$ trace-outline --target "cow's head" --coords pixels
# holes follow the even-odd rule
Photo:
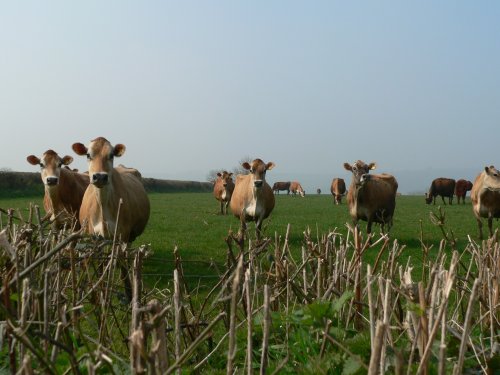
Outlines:
[[[253,163],[244,162],[242,165],[243,168],[247,170],[252,174],[255,188],[260,188],[264,185],[265,179],[266,171],[273,169],[275,165],[273,162],[265,163],[260,159],[256,159],[251,162]]]
[[[362,160],[358,160],[352,165],[348,163],[344,163],[344,168],[349,171],[351,171],[353,176],[353,180],[356,185],[361,185],[370,178],[369,171],[376,169],[376,163],[373,162],[369,164],[365,164]]]
[[[119,144],[112,146],[110,142],[103,137],[99,137],[91,141],[88,147],[80,143],[73,143],[72,148],[76,154],[87,157],[90,183],[100,189],[110,183],[111,173],[113,169],[113,165],[114,157],[119,157],[123,155],[126,149],[125,145]]]
[[[39,165],[41,169],[41,176],[43,183],[47,186],[56,186],[59,182],[60,175],[62,167],[69,165],[73,161],[73,157],[69,156],[64,156],[62,159],[54,150],[47,150],[40,159],[34,155],[31,155],[26,158],[28,162],[33,165]]]
[[[483,184],[484,188],[495,191],[500,191],[500,172],[492,165],[488,167],[485,167],[485,175],[484,182]]]
[[[232,182],[232,175],[234,174],[226,171],[221,172],[223,173],[219,172],[218,171],[217,175],[221,180],[224,187],[226,187],[229,182]]]

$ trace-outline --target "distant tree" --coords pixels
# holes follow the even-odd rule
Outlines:
[[[241,159],[240,158],[239,164],[235,167],[234,167],[232,171],[235,176],[239,174],[248,174],[249,172],[249,171],[243,168],[242,165],[242,164],[246,162],[251,163],[254,159],[247,155]]]
[[[0,167],[0,172],[11,172],[14,171],[10,168],[6,167],[2,167],[1,169]]]
[[[206,180],[207,181],[214,184],[217,179],[217,173],[221,172],[223,170],[221,169],[213,169],[209,171],[207,175]]]

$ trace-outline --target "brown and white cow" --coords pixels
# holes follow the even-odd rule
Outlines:
[[[55,151],[48,149],[40,158],[34,155],[27,156],[27,161],[33,165],[39,165],[41,169],[41,178],[43,182],[45,191],[44,200],[44,209],[57,230],[67,225],[71,228],[79,229],[80,225],[78,221],[80,208],[85,191],[89,183],[89,179],[88,175],[75,172],[66,167],[73,161],[73,157],[67,155],[61,158]]]
[[[332,180],[331,187],[331,193],[333,197],[335,204],[339,205],[341,202],[342,196],[346,194],[346,187],[344,179],[340,178],[335,178]]]
[[[220,214],[224,215],[227,214],[227,209],[233,193],[234,189],[234,183],[232,177],[233,173],[230,173],[226,171],[221,172],[217,173],[217,180],[215,181],[213,193],[215,198],[220,202]]]
[[[231,210],[234,215],[240,219],[241,226],[239,235],[242,242],[247,227],[246,221],[255,221],[257,239],[261,238],[261,227],[264,219],[268,217],[274,208],[275,202],[273,191],[265,179],[267,171],[272,169],[276,166],[273,162],[265,163],[260,159],[254,159],[251,164],[247,162],[242,164],[243,168],[251,172],[246,175],[238,175],[236,179],[235,186],[230,205]]]
[[[465,199],[467,191],[471,191],[473,186],[472,182],[464,179],[460,179],[456,181],[455,188],[455,194],[457,197],[457,204],[460,204],[460,200],[462,200],[463,204],[465,204]]]
[[[292,181],[290,184],[290,190],[294,196],[295,195],[298,193],[301,197],[305,197],[305,192],[301,185],[298,181]]]
[[[141,180],[139,171],[121,166],[113,167],[114,158],[122,156],[127,148],[122,144],[113,145],[102,136],[91,141],[88,147],[80,143],[74,143],[72,147],[76,154],[87,157],[90,183],[85,192],[79,216],[80,222],[88,233],[100,235],[106,238],[113,238],[116,231],[117,238],[126,243],[131,242],[143,232],[149,219],[150,209],[150,202]]]
[[[285,182],[275,182],[273,185],[272,191],[275,193],[279,194],[280,191],[287,191],[287,196],[290,192],[290,190],[291,182],[289,181]]]
[[[352,173],[352,180],[347,195],[347,200],[351,216],[355,225],[361,220],[367,221],[367,234],[371,234],[372,223],[380,223],[383,232],[386,224],[389,230],[392,225],[395,206],[396,195],[398,184],[394,176],[387,174],[370,175],[369,171],[377,168],[375,163],[366,164],[362,161],[358,160],[354,164],[344,163],[344,168]]]
[[[493,166],[488,166],[475,179],[471,192],[472,208],[478,224],[479,234],[479,238],[483,240],[482,222],[481,218],[487,218],[490,237],[493,236],[492,222],[494,218],[500,218],[500,172]]]
[[[445,199],[443,198],[448,197],[450,206],[452,204],[455,188],[456,183],[454,179],[446,178],[435,178],[432,182],[428,193],[425,194],[425,200],[428,205],[433,201],[434,206],[437,195],[441,196],[444,205],[446,205]]]

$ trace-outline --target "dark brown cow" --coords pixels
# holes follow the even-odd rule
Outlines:
[[[446,203],[444,197],[449,197],[449,203],[451,206],[452,202],[456,183],[454,179],[446,178],[435,178],[432,182],[428,193],[425,194],[425,200],[428,205],[433,201],[434,206],[437,195],[441,196],[444,206]]]
[[[346,194],[346,187],[344,179],[340,178],[335,178],[332,180],[331,187],[331,193],[333,197],[335,204],[339,205],[341,202],[342,196]]]
[[[217,180],[215,181],[213,193],[215,198],[220,202],[220,213],[223,215],[227,214],[227,209],[235,186],[232,177],[233,174],[226,171],[221,172],[217,173]]]
[[[344,168],[352,173],[352,180],[347,195],[347,200],[351,216],[355,225],[361,220],[367,221],[367,234],[371,233],[372,222],[379,223],[383,232],[386,223],[389,229],[392,226],[396,195],[398,184],[395,178],[391,175],[387,174],[369,175],[369,171],[376,168],[376,163],[371,163],[368,165],[359,160],[352,164],[344,163]]]
[[[287,196],[290,192],[290,188],[291,182],[289,181],[287,182],[275,182],[273,185],[272,191],[275,193],[279,194],[280,191],[287,191]]]
[[[81,203],[86,189],[89,183],[89,179],[88,175],[75,172],[69,169],[68,165],[73,161],[73,157],[67,155],[62,158],[53,150],[47,150],[41,158],[31,155],[27,157],[27,161],[33,165],[39,165],[41,168],[41,178],[44,184],[45,193],[44,198],[44,207],[46,212],[56,229],[60,229],[65,225],[78,229],[80,226],[78,220]]]
[[[472,182],[464,179],[460,179],[456,181],[455,188],[455,194],[457,197],[457,204],[460,204],[460,200],[462,200],[463,204],[465,204],[465,199],[467,191],[471,191],[473,185]]]
[[[298,193],[301,197],[305,197],[305,192],[301,185],[298,181],[294,181],[290,183],[290,191],[291,191],[293,195],[296,195]]]
[[[243,168],[250,171],[250,174],[237,176],[233,193],[230,203],[230,207],[233,214],[240,219],[241,225],[239,236],[241,241],[243,241],[247,221],[255,221],[257,239],[261,238],[261,227],[264,219],[268,217],[274,208],[275,200],[273,192],[271,188],[265,180],[266,172],[274,168],[275,164],[271,162],[265,163],[260,159],[254,159],[250,165],[248,162],[242,164]]]
[[[493,236],[492,222],[494,218],[500,218],[500,172],[493,166],[485,167],[484,171],[479,174],[475,180],[471,192],[472,208],[478,224],[479,234],[479,238],[483,240],[482,222],[481,218],[487,218],[490,237]]]

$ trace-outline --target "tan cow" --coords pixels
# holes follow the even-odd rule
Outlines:
[[[79,217],[81,223],[88,233],[100,235],[106,238],[113,238],[116,231],[117,238],[126,243],[131,242],[144,231],[149,218],[150,210],[150,202],[140,178],[140,173],[136,170],[120,166],[113,168],[113,158],[122,156],[127,148],[122,144],[113,145],[102,136],[91,141],[88,147],[80,143],[74,143],[72,149],[79,155],[86,155],[88,160],[90,183],[84,195]],[[122,200],[122,204],[120,208],[120,200]]]
[[[352,173],[352,178],[347,197],[350,213],[354,224],[357,225],[359,220],[367,221],[367,234],[371,234],[372,223],[379,223],[383,232],[386,223],[389,229],[392,226],[396,195],[398,184],[394,176],[387,174],[370,175],[369,171],[376,168],[376,163],[371,163],[368,165],[359,160],[352,164],[344,163],[344,168]]]
[[[230,173],[226,171],[221,172],[217,173],[217,180],[215,181],[213,193],[215,198],[220,202],[220,214],[224,215],[227,214],[227,209],[233,193],[235,185],[232,178],[233,173]]]
[[[344,179],[340,178],[335,178],[332,180],[331,187],[331,193],[334,199],[335,204],[337,205],[341,204],[341,202],[342,196],[346,194],[346,187]]]
[[[274,162],[265,163],[260,159],[254,159],[250,165],[248,162],[242,164],[243,168],[251,172],[246,175],[238,175],[236,179],[235,187],[230,204],[231,209],[233,214],[240,219],[241,225],[239,236],[241,241],[243,241],[247,221],[255,221],[257,239],[261,238],[261,227],[264,219],[268,217],[274,208],[275,200],[273,192],[271,188],[265,180],[267,170],[272,170],[275,166]]]
[[[89,183],[89,179],[88,175],[75,172],[66,167],[73,161],[73,157],[67,155],[61,158],[55,151],[49,149],[39,158],[34,155],[27,156],[27,161],[33,165],[39,165],[41,169],[41,178],[44,184],[45,195],[44,196],[44,208],[51,221],[56,229],[60,229],[66,225],[71,228],[79,229],[80,227],[78,220],[80,208],[85,191]]]
[[[305,197],[305,192],[301,185],[298,181],[292,181],[290,184],[290,190],[294,196],[295,195],[298,193],[301,197]]]
[[[483,240],[482,222],[481,218],[487,218],[490,237],[493,236],[492,222],[494,218],[500,218],[500,172],[493,166],[488,166],[475,179],[471,192],[472,208],[478,224],[479,234],[479,238]]]

